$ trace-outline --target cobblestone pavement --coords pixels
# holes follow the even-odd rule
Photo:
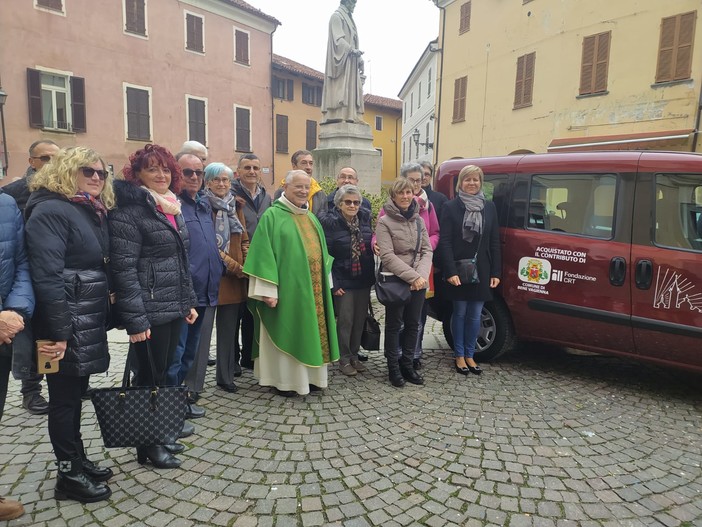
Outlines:
[[[11,381],[5,416],[0,429],[0,495],[21,499],[27,511],[23,517],[3,525],[120,527],[130,525],[171,526],[215,525],[245,527],[272,527],[337,525],[350,527],[426,525],[431,526],[702,526],[701,376],[606,357],[533,346],[484,367],[484,375],[466,377],[453,373],[452,361],[437,323],[428,326],[425,348],[425,386],[396,389],[388,384],[382,353],[370,353],[369,372],[350,379],[334,371],[326,392],[286,400],[256,385],[249,371],[239,379],[240,392],[231,395],[215,388],[213,367],[208,373],[207,388],[200,403],[207,411],[207,417],[194,421],[198,434],[187,439],[181,469],[158,471],[137,465],[135,453],[128,449],[103,449],[91,403],[85,404],[83,429],[90,457],[114,469],[111,501],[87,505],[53,500],[55,470],[44,417],[29,416],[21,409],[18,382]],[[112,335],[113,368],[108,374],[92,378],[92,386],[116,386],[126,351],[124,334]]]

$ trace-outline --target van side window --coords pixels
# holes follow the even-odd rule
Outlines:
[[[656,174],[656,180],[655,227],[654,242],[658,245],[674,248],[684,249],[702,252],[702,174]]]
[[[527,222],[526,228],[583,235],[599,238],[611,238],[613,234],[613,224],[617,179],[614,174],[570,174],[566,175],[536,175],[532,177],[529,195]]]

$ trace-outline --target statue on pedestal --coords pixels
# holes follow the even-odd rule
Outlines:
[[[346,122],[363,123],[364,104],[363,100],[364,64],[362,57],[363,52],[359,50],[358,35],[355,23],[352,16],[357,0],[341,0],[339,6],[330,19],[326,62],[322,101],[322,123]]]

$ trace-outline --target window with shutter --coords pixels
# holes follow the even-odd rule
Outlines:
[[[186,13],[186,49],[200,53],[204,53],[204,19],[201,17],[191,13]]]
[[[291,78],[287,80],[286,99],[292,102],[294,99],[294,82]]]
[[[241,30],[235,29],[235,62],[248,65],[249,63],[249,34],[246,32]]]
[[[146,9],[145,0],[124,0],[125,27],[125,31],[131,33],[143,36],[146,36]]]
[[[127,86],[125,95],[126,101],[127,125],[127,139],[141,141],[151,141],[151,128],[150,105],[149,101],[150,97],[150,89]]]
[[[36,6],[58,11],[63,12],[63,0],[36,0]]]
[[[316,148],[317,144],[317,122],[313,120],[306,120],[306,150],[312,151]]]
[[[691,69],[696,17],[697,12],[693,11],[662,19],[660,33],[658,59],[655,82],[658,83],[689,79],[691,74]]]
[[[454,80],[454,94],[453,115],[452,122],[458,122],[465,121],[466,109],[467,76],[458,78]]]
[[[462,34],[470,30],[471,8],[471,0],[462,4],[460,8],[459,34]]]
[[[86,130],[85,79],[78,77],[74,77],[54,71],[50,72],[27,68],[27,87],[29,118],[29,126],[35,128],[82,133]]]
[[[431,95],[432,87],[432,72],[431,68],[429,68],[427,76],[427,97],[428,99]]]
[[[375,129],[378,131],[382,131],[383,129],[383,116],[377,115],[375,117]]]
[[[611,37],[611,31],[589,36],[583,38],[580,87],[579,91],[580,95],[586,95],[606,92],[607,88],[608,66]]]
[[[206,146],[207,142],[206,117],[206,99],[189,98],[187,99],[188,105],[188,139],[200,142],[201,143]]]
[[[288,116],[284,115],[276,114],[276,152],[283,153],[288,153]]]
[[[235,129],[236,143],[235,147],[237,151],[246,152],[251,152],[251,113],[250,109],[241,107],[236,107],[235,112]]]
[[[533,89],[535,62],[535,51],[526,55],[520,56],[517,61],[517,69],[515,85],[514,109],[530,106],[532,105]]]

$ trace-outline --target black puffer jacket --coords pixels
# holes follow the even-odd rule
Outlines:
[[[332,266],[333,290],[344,289],[359,289],[372,286],[375,281],[374,256],[371,248],[372,230],[370,220],[370,212],[363,207],[359,208],[358,215],[361,233],[365,247],[365,252],[360,256],[361,274],[355,278],[351,274],[351,234],[347,223],[338,208],[334,207],[331,211],[322,215],[318,218],[324,230],[329,254],[335,258]]]
[[[35,338],[68,342],[65,356],[60,362],[58,374],[82,376],[107,371],[109,359],[106,331],[106,321],[108,301],[108,285],[103,259],[109,245],[107,225],[89,206],[70,202],[63,196],[41,188],[32,194],[25,208],[27,248],[36,298],[36,306],[32,325]]]
[[[120,321],[130,335],[140,333],[155,325],[162,325],[185,315],[198,304],[192,285],[187,254],[189,242],[188,232],[181,215],[176,216],[178,231],[175,230],[164,214],[157,210],[153,197],[143,188],[118,179],[114,184],[117,206],[109,215],[111,245],[110,250],[111,266],[116,296],[116,306]]]

